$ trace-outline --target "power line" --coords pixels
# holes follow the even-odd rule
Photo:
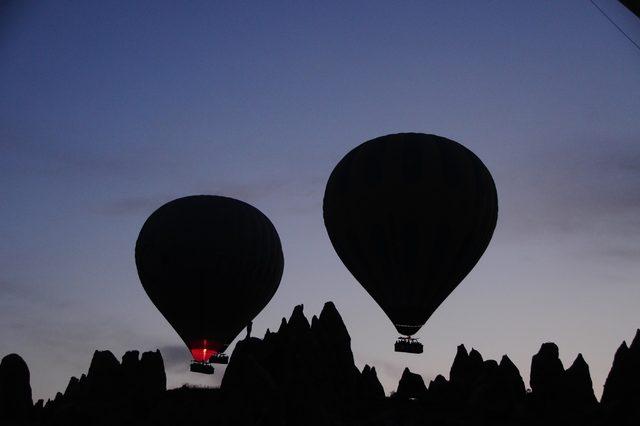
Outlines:
[[[619,26],[606,14],[604,10],[600,8],[594,0],[590,0],[590,1],[597,9],[602,15],[606,17],[606,19],[618,29],[618,31],[622,33],[640,52],[640,45],[637,44],[631,37],[627,35],[625,31]]]

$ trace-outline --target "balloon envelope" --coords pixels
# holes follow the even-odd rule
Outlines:
[[[323,205],[324,222],[331,241],[338,255],[348,269],[380,306],[391,320],[400,334],[414,335],[444,300],[473,268],[489,244],[496,224],[498,211],[496,188],[490,173],[479,158],[459,143],[434,135],[406,133],[384,136],[365,142],[348,153],[333,170],[326,186]]]
[[[146,293],[187,345],[196,361],[207,361],[211,356],[223,351],[240,332],[269,302],[279,285],[283,270],[283,256],[279,236],[269,219],[257,209],[246,203],[227,197],[202,195],[185,197],[167,203],[154,212],[143,225],[136,243],[135,256],[139,276]]]

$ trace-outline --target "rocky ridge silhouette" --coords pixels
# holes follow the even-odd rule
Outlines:
[[[7,355],[0,364],[0,424],[37,425],[106,425],[121,424],[154,425],[435,425],[536,425],[541,424],[640,425],[640,329],[629,347],[624,342],[617,351],[600,403],[595,398],[588,365],[580,354],[566,371],[560,361],[558,346],[546,342],[532,358],[529,394],[518,369],[505,354],[500,361],[485,360],[475,348],[468,352],[464,345],[459,345],[447,379],[440,374],[426,386],[422,377],[405,368],[395,391],[387,397],[373,367],[366,365],[361,372],[355,366],[348,332],[334,304],[328,301],[318,316],[313,316],[310,323],[304,314],[302,305],[296,306],[289,320],[283,319],[277,332],[267,331],[263,339],[247,338],[238,342],[219,388],[197,388],[185,387],[167,390],[163,360],[160,352],[127,351],[119,362],[110,351],[96,351],[86,375],[71,378],[66,390],[45,403],[41,399],[33,405],[27,365],[17,354]]]

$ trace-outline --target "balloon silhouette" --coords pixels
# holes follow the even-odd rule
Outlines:
[[[410,336],[418,331],[438,307],[474,267],[487,247],[496,225],[498,210],[496,189],[491,174],[479,158],[459,143],[439,136],[413,133],[403,133],[384,136],[365,142],[348,153],[333,170],[326,186],[323,205],[324,222],[332,244],[343,263],[389,317],[400,334]]]
[[[257,209],[244,202],[227,197],[202,195],[180,198],[163,205],[148,218],[142,228],[136,243],[135,256],[139,277],[147,295],[176,331],[190,350],[195,361],[206,362],[213,356],[223,352],[232,341],[267,304],[278,288],[282,274],[284,261],[279,237],[271,221]]]

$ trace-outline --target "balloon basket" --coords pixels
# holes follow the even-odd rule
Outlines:
[[[212,356],[211,356],[208,361],[209,363],[222,364],[228,364],[229,360],[229,358],[226,354],[220,353],[217,354]]]
[[[190,366],[190,371],[192,372],[210,375],[214,373],[214,367],[208,363],[204,362],[192,361],[191,365]]]
[[[423,353],[423,346],[416,338],[406,337],[399,337],[394,346],[396,352],[411,353],[418,354]]]

